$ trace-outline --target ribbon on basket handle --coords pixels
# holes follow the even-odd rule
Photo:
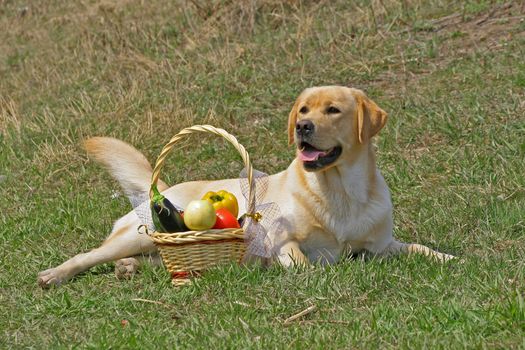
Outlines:
[[[155,231],[155,226],[153,222],[151,211],[149,204],[149,199],[148,192],[144,191],[141,192],[137,191],[127,195],[128,199],[129,199],[137,217],[139,218],[140,224],[136,230],[140,233],[146,233]]]
[[[262,203],[268,188],[268,175],[257,170],[253,170],[253,190],[255,193],[255,205],[253,211],[250,213],[249,192],[250,187],[248,181],[246,168],[240,173],[240,185],[242,193],[246,200],[246,219],[243,224],[244,233],[247,244],[247,252],[248,256],[254,256],[268,258],[272,257],[272,245],[269,234],[271,232],[278,232],[280,225],[280,210],[277,204],[273,202]]]

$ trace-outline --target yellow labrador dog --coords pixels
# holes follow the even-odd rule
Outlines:
[[[453,256],[437,252],[419,244],[398,242],[393,237],[392,205],[388,187],[376,166],[371,138],[386,124],[387,114],[360,90],[338,86],[306,88],[298,97],[289,115],[288,132],[290,145],[295,143],[297,156],[286,170],[270,176],[265,202],[277,202],[281,212],[281,230],[270,237],[275,255],[272,259],[286,266],[315,262],[335,263],[344,253],[365,251],[380,255],[403,253],[421,253],[441,261],[450,260]],[[126,276],[134,273],[144,257],[159,262],[156,248],[147,235],[136,233],[140,222],[135,212],[131,211],[115,223],[112,233],[101,246],[87,253],[77,255],[59,266],[39,273],[38,284],[43,287],[60,284],[97,264],[116,261],[116,276]],[[102,163],[120,183],[126,193],[148,192],[153,170],[145,157],[133,147],[117,139],[96,137],[86,141],[85,146],[90,156]],[[182,207],[209,190],[227,189],[238,197],[240,208],[245,205],[238,178],[229,180],[189,182],[176,185],[170,188],[160,180],[159,187],[170,201]]]

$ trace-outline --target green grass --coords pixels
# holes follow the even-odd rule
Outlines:
[[[0,324],[0,348],[310,348],[318,349],[361,348],[525,348],[525,94],[525,40],[522,3],[485,1],[332,1],[328,2],[263,0],[255,2],[182,1],[122,2],[3,2],[0,12],[0,62]],[[331,267],[292,271],[231,266],[213,270],[189,287],[174,290],[164,269],[148,267],[129,281],[116,281],[111,264],[99,266],[59,288],[43,291],[36,286],[36,272],[56,265],[75,254],[96,247],[110,231],[111,223],[131,208],[124,197],[111,197],[118,185],[80,149],[81,139],[95,135],[115,136],[136,145],[153,161],[165,142],[182,127],[204,122],[227,128],[247,147],[257,168],[270,173],[284,169],[294,156],[286,142],[286,118],[296,96],[305,86],[339,84],[361,88],[391,116],[377,139],[378,161],[393,194],[396,236],[403,241],[421,243],[460,257],[462,261],[440,265],[419,256],[345,261]],[[169,182],[237,175],[240,169],[234,150],[212,138],[193,142],[173,154],[164,174]],[[317,310],[286,326],[282,321],[312,305]]]

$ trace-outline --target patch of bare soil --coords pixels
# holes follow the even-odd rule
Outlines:
[[[482,54],[502,50],[513,41],[525,38],[525,3],[511,2],[501,5],[496,5],[484,12],[474,15],[468,15],[462,12],[453,13],[444,17],[431,20],[418,28],[411,27],[389,35],[405,35],[406,39],[400,41],[396,57],[389,57],[389,69],[377,77],[371,85],[378,87],[389,94],[387,87],[395,84],[397,88],[389,93],[398,95],[400,88],[402,93],[411,85],[428,75],[447,66],[454,61],[462,59],[476,53]],[[413,47],[427,47],[427,52],[419,55],[406,53],[413,51]],[[427,53],[433,49],[433,54]]]
[[[503,5],[495,6],[487,12],[469,18],[459,13],[457,13],[435,21],[435,32],[449,37],[442,47],[442,54],[447,57],[447,53],[462,54],[483,50],[496,50],[503,47],[511,40],[515,37],[525,37],[525,3],[521,4],[515,3],[508,3]]]

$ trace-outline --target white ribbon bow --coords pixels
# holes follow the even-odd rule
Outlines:
[[[249,193],[249,185],[245,168],[241,173],[240,178],[240,184],[242,193],[246,200],[247,217],[243,224],[243,227],[247,244],[247,252],[248,256],[254,256],[268,258],[272,256],[272,251],[271,242],[268,232],[278,232],[280,224],[280,210],[277,204],[274,202],[261,203],[266,193],[268,186],[268,174],[254,170],[253,175],[254,184],[253,191],[255,191],[255,205],[254,212],[250,214]]]

